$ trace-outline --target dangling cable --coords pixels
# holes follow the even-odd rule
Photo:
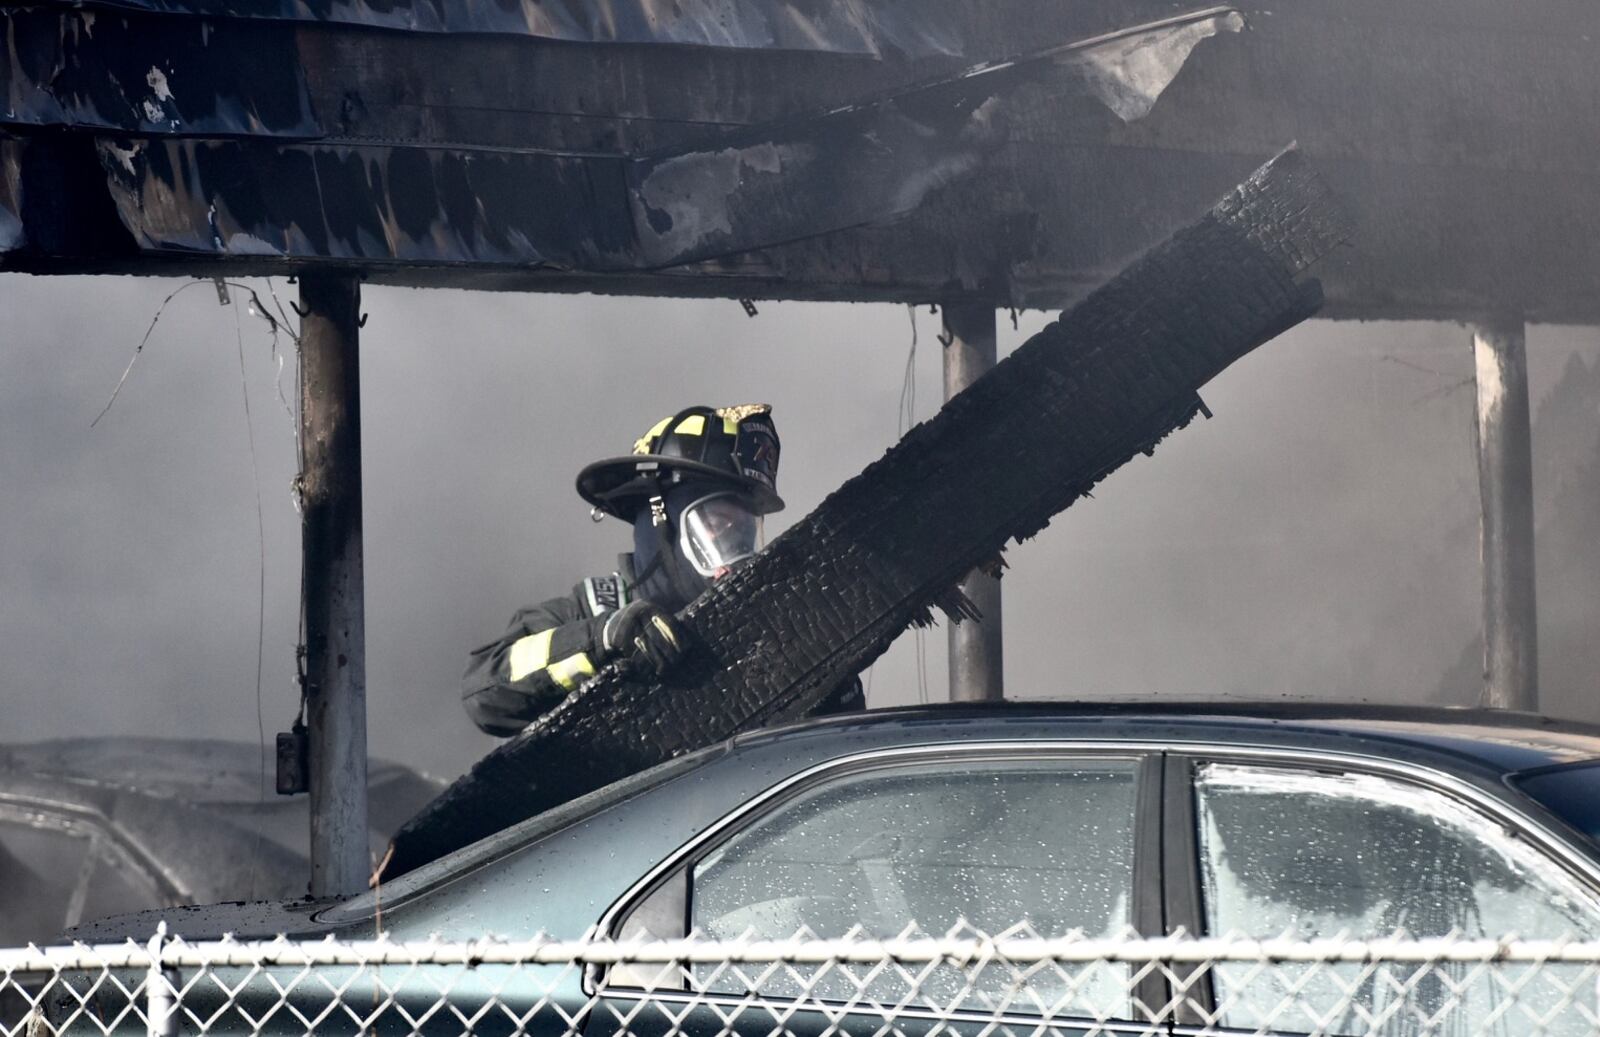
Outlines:
[[[915,305],[907,304],[907,311],[911,328],[911,341],[903,376],[897,426],[897,436],[903,438],[906,433],[916,423],[916,400],[915,363],[918,345],[918,332]],[[926,704],[928,700],[925,641],[923,626],[919,623],[914,628],[913,633],[916,652],[916,664],[920,703]],[[872,674],[869,669],[868,686],[869,692]]]

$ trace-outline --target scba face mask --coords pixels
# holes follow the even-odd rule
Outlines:
[[[747,499],[737,493],[723,491],[698,498],[685,508],[680,519],[680,551],[698,574],[708,579],[714,579],[758,552],[763,546],[763,519],[753,511]]]

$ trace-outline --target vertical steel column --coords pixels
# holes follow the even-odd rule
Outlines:
[[[364,890],[371,867],[367,837],[367,778],[358,323],[360,285],[354,274],[301,274],[301,430],[305,466],[301,478],[310,790],[311,895],[342,895]]]
[[[1000,701],[1003,696],[1002,611],[1000,580],[976,571],[965,577],[960,588],[981,613],[982,619],[950,624],[948,645],[950,697],[952,701]],[[944,397],[947,401],[994,367],[997,357],[995,308],[987,303],[960,302],[942,304]]]
[[[1496,708],[1538,711],[1538,690],[1536,596],[1530,412],[1526,362],[1525,325],[1521,315],[1498,315],[1474,326],[1474,349],[1477,393],[1476,427],[1481,504],[1481,553],[1484,601],[1484,672],[1483,705]]]

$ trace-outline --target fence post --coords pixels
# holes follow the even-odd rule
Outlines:
[[[175,991],[165,974],[162,964],[162,957],[167,931],[166,922],[158,923],[156,933],[149,942],[151,961],[146,979],[146,997],[147,1037],[173,1037],[176,1033],[176,1021]]]

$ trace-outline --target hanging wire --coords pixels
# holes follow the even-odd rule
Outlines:
[[[298,345],[299,335],[285,313],[271,286],[271,280],[267,279],[268,290],[277,305],[278,317],[269,312],[254,288],[241,282],[222,280],[193,280],[176,288],[163,299],[103,408],[91,422],[90,427],[95,428],[113,406],[169,304],[181,293],[202,284],[235,288],[250,295],[249,313],[267,323],[271,336],[271,351],[281,374],[282,362],[278,350],[278,332],[283,331]],[[288,403],[283,397],[280,383],[279,398],[288,410]]]
[[[236,281],[196,279],[177,287],[162,300],[106,402],[89,427],[95,428],[111,409],[170,304],[182,293],[203,283],[236,289],[249,297],[247,312],[267,324],[270,354],[276,370],[275,390],[289,420],[291,432],[295,439],[299,472],[304,472],[304,445],[300,438],[298,417],[283,392],[282,379],[285,357],[280,348],[280,331],[296,345],[296,376],[298,381],[300,335],[295,321],[290,318],[269,277],[265,286],[274,306],[270,310],[254,286]],[[241,379],[241,391],[255,496],[258,540],[258,602],[255,697],[258,738],[259,791],[263,804],[266,796],[267,756],[263,696],[266,568],[263,494],[261,490],[259,462],[249,398],[249,385],[239,307],[222,292],[222,305],[234,305],[235,339]],[[296,665],[300,690],[299,721],[303,724],[305,706],[304,691],[304,573],[302,567],[300,632]],[[297,474],[295,506],[300,511]]]
[[[112,407],[131,373],[135,364],[149,341],[158,322],[168,306],[177,295],[200,284],[211,284],[207,281],[191,281],[175,289],[166,296],[158,307],[152,319],[106,403],[100,412],[90,423],[90,428],[94,428]]]
[[[294,405],[296,451],[296,473],[292,482],[292,500],[296,512],[304,523],[304,480],[307,467],[306,444],[302,434],[303,426],[302,417],[305,397],[303,339],[296,335],[295,381],[296,387]],[[296,650],[296,681],[299,697],[298,709],[294,727],[298,731],[306,726],[308,707],[308,677],[306,667],[308,655],[306,614],[307,592],[306,570],[303,555],[299,571],[299,599]],[[269,281],[269,290],[282,315],[283,307]]]
[[[280,404],[288,417],[296,451],[296,473],[291,484],[291,502],[297,515],[303,516],[303,482],[306,465],[305,444],[302,436],[299,409],[303,401],[303,367],[301,354],[302,336],[297,323],[279,296],[271,277],[263,280],[276,313],[269,312],[256,293],[251,291],[252,311],[266,320],[272,333],[271,350],[276,369],[275,390]],[[305,614],[306,576],[302,559],[299,575],[297,626],[295,650],[295,684],[297,696],[296,714],[291,726],[297,732],[305,728],[307,710],[306,637]],[[284,394],[282,380],[286,354],[279,351],[278,333],[280,329],[295,346],[294,358],[295,397],[292,403]]]
[[[908,304],[906,308],[910,322],[911,340],[903,375],[897,427],[897,436],[902,437],[916,422],[916,398],[915,363],[919,340],[915,305]],[[925,631],[919,623],[913,630],[915,647],[919,702],[925,705],[928,701]]]
[[[908,304],[907,311],[911,328],[911,342],[903,374],[897,425],[897,437],[902,437],[915,423],[916,403],[915,362],[918,346],[918,332],[915,307]]]
[[[248,394],[248,383],[241,324],[238,307],[234,306],[237,355],[241,380],[241,390],[255,499],[258,540],[258,611],[255,680],[255,709],[258,731],[258,799],[261,804],[266,804],[267,757],[263,701],[264,633],[266,563],[263,507],[257,454]],[[249,883],[253,891],[258,853],[252,855]],[[258,850],[262,836],[257,833]]]
[[[277,297],[269,278],[264,278],[267,288],[279,313],[277,317],[268,311],[257,294],[252,290],[248,312],[263,319],[270,326],[270,353],[275,369],[274,386],[277,398],[290,422],[291,435],[298,436],[294,412],[284,393],[282,382],[286,356],[280,351],[279,334],[281,329],[298,347],[299,337]]]
[[[248,394],[248,384],[241,325],[238,308],[234,307],[237,352],[241,381],[241,391],[255,498],[258,540],[259,577],[258,582],[258,613],[255,688],[255,700],[260,752],[261,789],[264,797],[266,774],[266,749],[262,697],[266,560],[265,552],[264,516],[258,461]]]

